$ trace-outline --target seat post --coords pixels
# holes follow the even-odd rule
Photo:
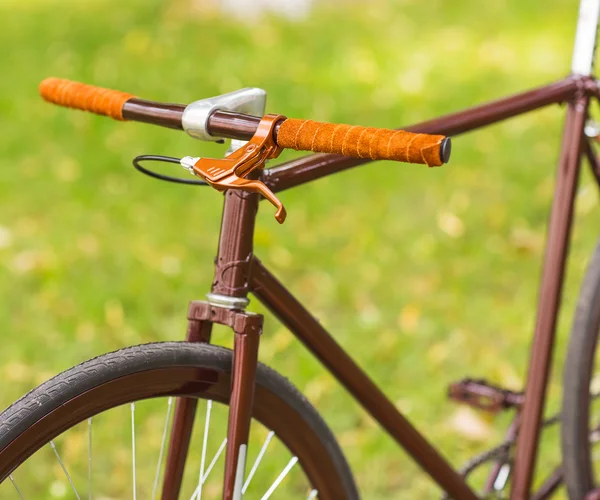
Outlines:
[[[572,74],[580,76],[591,76],[595,53],[600,12],[600,0],[581,0],[580,3],[576,34],[572,62]]]

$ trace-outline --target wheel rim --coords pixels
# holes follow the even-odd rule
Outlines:
[[[119,377],[96,386],[81,394],[68,400],[31,425],[0,451],[0,479],[5,480],[13,470],[46,444],[68,429],[106,411],[132,402],[158,397],[184,396],[205,399],[227,404],[229,395],[230,373],[212,369],[184,366],[142,371]],[[265,387],[257,386],[255,393],[254,418],[276,434],[294,456],[299,458],[301,467],[313,488],[319,491],[319,499],[344,497],[344,490],[335,467],[324,446],[316,437],[301,416]],[[248,473],[253,462],[249,461]]]

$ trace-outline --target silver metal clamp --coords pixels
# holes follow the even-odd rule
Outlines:
[[[243,310],[247,307],[249,303],[249,299],[244,297],[233,297],[220,294],[211,293],[207,293],[206,297],[209,304],[213,306],[229,309]]]
[[[266,100],[267,94],[265,90],[258,88],[245,88],[222,95],[204,99],[193,102],[186,107],[183,114],[182,121],[183,129],[191,136],[197,139],[208,141],[219,141],[221,137],[211,135],[208,131],[208,121],[209,117],[214,111],[219,110],[245,113],[261,117],[265,114]],[[239,141],[243,143],[246,141]]]

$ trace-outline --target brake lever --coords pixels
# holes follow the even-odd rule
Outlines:
[[[286,211],[282,203],[264,183],[258,180],[251,180],[246,178],[251,172],[259,168],[264,168],[266,160],[278,157],[283,149],[276,144],[274,137],[274,131],[276,124],[286,118],[282,115],[267,114],[263,117],[252,139],[246,144],[229,155],[222,159],[187,157],[182,158],[180,162],[182,166],[195,175],[201,178],[218,191],[224,191],[230,189],[236,189],[251,192],[259,193],[277,208],[275,218],[280,224],[284,222],[286,217]]]

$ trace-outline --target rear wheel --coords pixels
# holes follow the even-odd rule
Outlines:
[[[573,326],[569,342],[568,352],[563,375],[562,440],[562,448],[565,483],[571,500],[583,500],[587,492],[595,486],[594,469],[600,470],[600,456],[593,450],[593,444],[599,440],[600,402],[595,396],[600,392],[600,354],[597,350],[600,327],[600,244],[599,242],[587,271],[579,298]]]
[[[211,499],[221,498],[229,393],[231,379],[232,351],[214,346],[180,342],[171,342],[136,346],[101,356],[68,370],[38,387],[0,414],[0,498],[160,498],[174,397],[195,398],[199,400],[197,419],[185,468],[180,498]],[[358,499],[358,494],[348,465],[332,433],[310,403],[284,378],[260,363],[257,370],[253,416],[243,498],[267,499],[276,492],[274,498]]]

